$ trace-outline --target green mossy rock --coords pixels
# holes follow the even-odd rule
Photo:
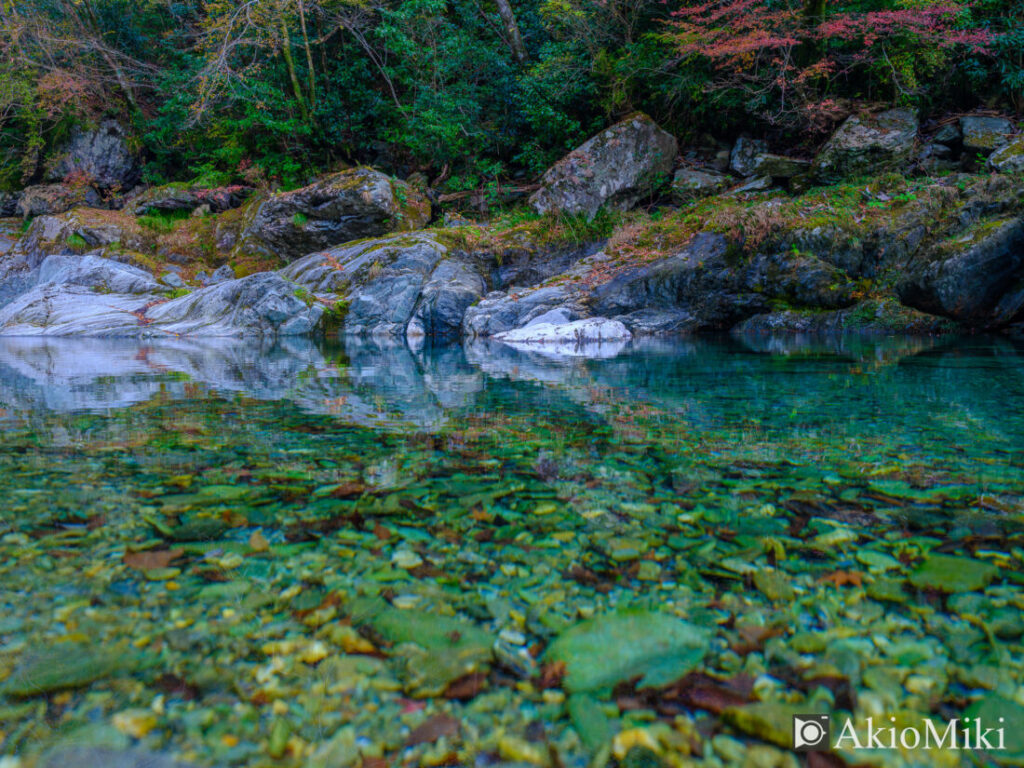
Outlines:
[[[353,602],[350,612],[354,625],[368,628],[383,640],[394,645],[392,655],[399,667],[397,671],[403,682],[406,693],[417,698],[435,697],[443,694],[448,685],[463,676],[486,669],[493,659],[494,636],[470,623],[449,617],[417,611],[396,609],[379,600],[360,599]]]
[[[950,594],[980,590],[989,585],[998,574],[998,568],[991,564],[968,558],[934,554],[929,556],[910,577],[910,584],[919,589],[930,589]]]
[[[566,665],[565,688],[571,692],[592,691],[608,688],[640,676],[640,687],[660,687],[679,679],[698,664],[708,651],[709,635],[705,630],[665,613],[641,610],[632,610],[602,616],[579,623],[560,635],[547,650],[545,659],[552,662],[563,661]]]
[[[137,657],[121,652],[101,650],[79,645],[58,644],[29,652],[0,688],[0,695],[18,698],[25,698],[59,691],[84,687],[93,682],[136,670],[139,666]]]

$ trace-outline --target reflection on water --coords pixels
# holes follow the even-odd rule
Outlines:
[[[356,766],[362,753],[412,765],[537,760],[555,750],[566,765],[586,766],[590,750],[579,711],[568,708],[557,677],[543,697],[534,687],[541,661],[531,657],[578,621],[628,606],[666,610],[711,632],[699,669],[730,685],[729,702],[767,704],[953,712],[992,696],[1017,697],[1024,671],[1005,662],[1024,634],[1019,618],[1024,500],[1024,346],[1005,339],[936,340],[759,336],[710,340],[637,340],[606,358],[560,357],[486,341],[421,350],[380,342],[126,341],[90,339],[0,339],[0,743],[5,753],[55,749],[67,739],[180,754],[201,765],[263,765],[269,750],[286,765]],[[764,735],[672,693],[596,690],[610,734],[660,723],[688,736],[660,742],[676,758],[721,728],[755,744]],[[413,729],[443,714],[461,723],[456,735],[409,746]],[[618,634],[600,647],[612,675],[634,640]],[[462,623],[431,635],[439,616]]]

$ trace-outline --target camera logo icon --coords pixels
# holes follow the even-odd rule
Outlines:
[[[793,738],[794,750],[798,752],[825,751],[830,748],[830,716],[818,714],[793,715]]]

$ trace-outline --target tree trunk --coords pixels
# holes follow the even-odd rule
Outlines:
[[[804,23],[808,25],[814,25],[819,24],[824,21],[826,13],[827,0],[805,0],[802,12]]]
[[[508,37],[509,45],[518,62],[521,64],[525,63],[527,59],[527,54],[514,13],[509,0],[496,0],[497,9]]]
[[[298,5],[300,23],[308,69],[308,83],[310,107],[311,109],[315,107],[317,102],[317,94],[312,54],[308,35],[304,5],[304,0],[299,0]]]
[[[280,29],[282,37],[282,54],[285,61],[295,98],[299,105],[304,121],[308,124],[310,120],[310,116],[297,74],[292,50],[290,37],[286,22],[282,16],[280,23]]]

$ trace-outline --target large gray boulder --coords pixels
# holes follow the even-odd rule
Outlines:
[[[1004,118],[985,116],[972,115],[961,117],[960,122],[964,152],[969,159],[979,154],[987,156],[997,149],[1007,144],[1014,129],[1012,122]]]
[[[776,154],[769,152],[767,142],[742,137],[736,141],[730,155],[730,168],[738,174],[745,177],[756,176],[766,176],[783,179],[806,173],[811,169],[811,163],[805,160]]]
[[[592,317],[580,320],[565,322],[558,321],[548,322],[538,318],[523,327],[497,334],[493,337],[507,344],[527,346],[536,345],[553,345],[557,347],[569,346],[569,348],[586,343],[599,343],[611,341],[628,341],[633,337],[625,325],[618,321],[599,317]]]
[[[136,219],[119,211],[111,211],[92,208],[78,208],[56,215],[46,215],[35,218],[15,247],[15,251],[37,261],[49,255],[63,252],[69,249],[95,249],[115,245],[124,250],[150,250],[154,240],[152,233],[143,229]]]
[[[78,129],[48,174],[49,181],[61,181],[71,177],[105,190],[128,190],[139,180],[140,170],[138,158],[129,146],[124,128],[115,120],[106,120],[94,129]]]
[[[475,265],[463,259],[447,258],[439,262],[423,286],[415,309],[406,329],[407,338],[424,337],[436,339],[452,339],[459,335],[465,314],[469,308],[480,300],[486,291],[486,283]]]
[[[209,188],[183,184],[169,184],[148,189],[133,197],[126,206],[136,215],[150,214],[156,212],[194,211],[202,206],[208,206],[210,212],[216,213],[239,207],[252,193],[252,188],[238,185],[233,186]]]
[[[133,294],[115,294],[99,293],[95,288],[67,283],[46,283],[35,287],[17,297],[0,310],[0,336],[143,336],[145,330],[141,316],[147,304],[156,297]]]
[[[721,193],[728,189],[733,183],[733,178],[727,175],[711,169],[680,168],[675,172],[671,187],[673,198],[680,203],[684,203]]]
[[[14,276],[20,289],[0,310],[0,336],[126,336],[130,337],[177,336],[282,336],[310,334],[316,329],[323,314],[322,305],[299,297],[295,285],[275,273],[260,273],[238,280],[230,280],[168,301],[163,287],[146,271],[95,255],[50,255],[37,268]]]
[[[666,182],[674,166],[678,148],[675,138],[661,129],[648,116],[638,113],[608,128],[590,139],[550,168],[542,177],[541,188],[531,196],[530,201],[536,212],[560,211],[570,214],[583,214],[592,218],[603,205],[621,211],[631,209],[642,197],[655,191]]]
[[[562,310],[561,321],[568,322],[585,317],[589,314],[582,305],[580,292],[564,285],[552,285],[526,290],[513,289],[508,292],[494,292],[486,296],[478,303],[468,309],[463,322],[463,332],[469,338],[493,336],[525,326],[538,317],[555,310]]]
[[[625,271],[594,289],[590,305],[596,314],[619,319],[629,325],[628,315],[637,311],[685,309],[695,318],[689,330],[727,329],[744,318],[763,310],[766,299],[745,287],[738,265],[730,263],[731,247],[724,236],[702,232],[677,254],[649,265],[639,266]]]
[[[67,284],[91,288],[94,292],[104,294],[116,293],[121,294],[155,294],[165,289],[147,272],[137,267],[101,257],[95,254],[87,254],[82,256],[72,255],[52,255],[44,260],[39,269],[38,284]]]
[[[343,331],[349,335],[362,335],[449,338],[457,335],[467,309],[482,297],[487,287],[480,268],[468,255],[452,256],[433,234],[413,233],[357,242],[311,254],[287,266],[280,274],[316,295],[329,300],[341,298],[347,305]]]
[[[369,168],[357,168],[328,176],[307,187],[274,195],[259,205],[243,236],[242,246],[271,252],[289,261],[340,244],[393,232],[412,231],[423,227],[430,220],[430,204],[421,192],[408,184]]]
[[[6,192],[0,191],[0,218],[7,218],[19,216],[20,211],[20,203],[22,196],[22,192]]]
[[[18,204],[20,215],[25,218],[43,215],[52,215],[66,212],[76,207],[84,206],[98,208],[104,203],[102,199],[93,187],[81,185],[48,184],[28,187],[23,192]]]
[[[906,109],[894,109],[874,115],[853,116],[847,119],[820,151],[814,160],[812,170],[819,181],[836,182],[847,178],[899,168],[907,163],[913,154],[918,126],[916,113]]]
[[[971,327],[987,328],[1001,326],[1011,322],[1024,311],[1024,218],[1016,216],[1008,218],[982,221],[954,240],[942,242],[912,259],[905,269],[903,278],[897,286],[898,297],[905,305],[933,314],[951,318]]]
[[[740,137],[734,144],[730,154],[729,167],[733,171],[743,177],[758,175],[758,171],[756,167],[756,161],[759,156],[767,153],[768,149],[767,143],[763,140]]]
[[[297,295],[296,286],[277,273],[267,272],[224,282],[197,290],[180,298],[153,306],[144,313],[144,322],[159,332],[187,336],[240,336],[244,335],[275,336],[309,335],[316,329],[323,314],[323,307],[318,303],[304,300]]]
[[[988,165],[990,169],[1003,173],[1019,173],[1024,172],[1024,137],[1020,137],[993,152],[988,159]]]

